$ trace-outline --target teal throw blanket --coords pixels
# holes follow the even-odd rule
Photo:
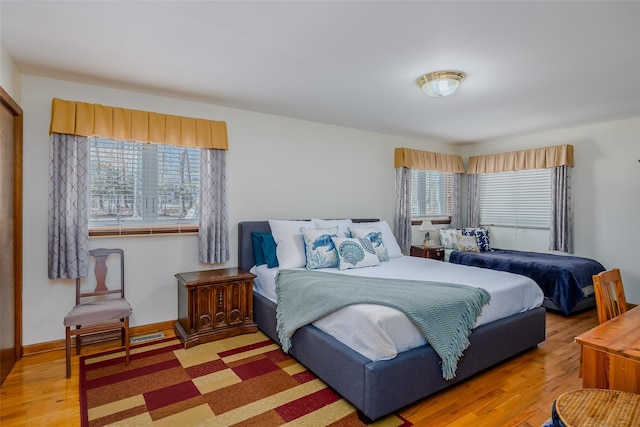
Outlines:
[[[296,330],[344,307],[355,304],[377,304],[394,308],[404,313],[423,334],[442,360],[443,377],[448,380],[454,378],[458,362],[464,351],[470,344],[468,337],[483,306],[490,301],[490,294],[484,289],[457,284],[394,279],[374,278],[301,270],[280,270],[276,277],[277,307],[277,331],[283,349],[286,353],[291,347],[291,339]]]

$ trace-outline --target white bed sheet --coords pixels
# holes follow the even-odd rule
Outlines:
[[[543,293],[535,282],[529,278],[521,275],[449,263],[425,258],[402,256],[382,263],[378,266],[340,271],[336,268],[318,269],[320,271],[369,277],[395,278],[455,283],[484,288],[491,294],[491,302],[484,307],[476,322],[475,327],[540,306],[543,300]],[[312,323],[317,327],[371,360],[386,360],[394,358],[400,352],[425,344],[425,338],[415,326],[402,312],[386,306],[363,304],[346,307]],[[258,276],[254,281],[254,291],[276,303],[275,277],[279,268],[268,268],[263,265],[250,270]]]

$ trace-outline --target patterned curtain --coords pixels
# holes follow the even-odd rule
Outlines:
[[[88,273],[88,222],[89,218],[88,201],[88,137],[51,133],[50,139],[49,190],[48,225],[48,278],[53,279],[59,279],[63,278],[72,279],[86,277]]]
[[[480,223],[480,174],[467,174],[468,180],[467,207],[467,227],[479,227]]]
[[[404,251],[409,251],[411,244],[411,168],[400,167],[396,169],[396,179],[395,218],[394,222],[395,234],[396,239],[400,247]]]
[[[552,168],[551,175],[551,214],[550,237],[549,250],[560,251],[570,253],[574,253],[573,212],[572,190],[571,175],[571,167],[564,165],[558,167]]]
[[[201,178],[200,191],[199,230],[199,262],[212,264],[226,262],[229,258],[229,247],[226,193],[226,151],[215,149],[202,149],[200,156],[200,174]]]
[[[461,200],[460,201],[462,173],[453,173],[453,181],[452,196],[453,202],[451,218],[450,228],[462,228],[462,223]]]

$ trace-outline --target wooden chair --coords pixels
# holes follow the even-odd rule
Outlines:
[[[73,308],[65,317],[63,322],[66,329],[66,377],[69,378],[71,374],[71,337],[76,336],[76,349],[79,356],[81,347],[81,335],[120,329],[122,344],[125,348],[125,363],[129,364],[129,318],[132,313],[131,307],[125,298],[124,263],[124,253],[122,249],[96,249],[89,252],[95,261],[95,268],[96,286],[94,290],[88,292],[81,289],[81,279],[76,279],[76,304]],[[107,288],[107,258],[112,255],[119,255],[120,267],[120,281],[109,280],[111,284],[119,281],[119,287]]]
[[[627,311],[627,305],[620,270],[616,268],[611,270],[605,271],[593,276],[593,282],[599,323],[601,324]]]

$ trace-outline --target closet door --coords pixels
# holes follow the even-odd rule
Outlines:
[[[4,381],[16,360],[21,357],[21,344],[22,244],[22,112],[20,108],[2,88],[0,88],[0,243],[0,257],[0,382]]]

